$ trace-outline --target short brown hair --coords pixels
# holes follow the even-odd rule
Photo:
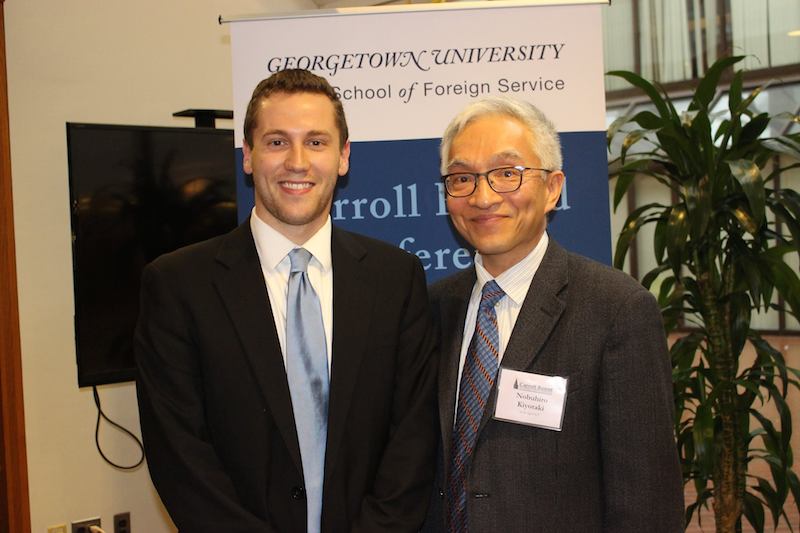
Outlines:
[[[253,132],[257,125],[258,106],[261,100],[267,98],[273,94],[280,93],[292,94],[299,93],[315,93],[327,96],[333,105],[335,122],[339,132],[340,149],[344,146],[349,137],[349,133],[341,100],[334,89],[325,78],[316,75],[305,69],[288,69],[277,72],[260,82],[254,90],[250,101],[248,105],[244,121],[244,137],[249,147],[253,148]]]

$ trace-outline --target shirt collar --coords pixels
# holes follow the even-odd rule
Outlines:
[[[286,257],[290,251],[298,246],[279,232],[261,220],[256,214],[253,207],[250,218],[250,226],[262,266],[270,270],[275,270]],[[332,225],[330,216],[328,216],[324,225],[310,238],[301,246],[309,251],[325,272],[329,271],[332,267],[331,245]]]
[[[544,232],[542,237],[534,248],[527,256],[495,278],[483,267],[482,258],[478,251],[475,255],[475,267],[477,279],[476,287],[479,292],[484,284],[494,279],[500,287],[515,304],[521,306],[526,296],[533,278],[541,263],[549,242],[548,233]]]

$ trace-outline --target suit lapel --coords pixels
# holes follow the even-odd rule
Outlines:
[[[222,267],[215,281],[218,291],[239,336],[253,373],[284,441],[294,461],[298,471],[302,471],[299,449],[285,368],[267,291],[249,224],[247,220],[228,236],[218,252],[217,261]]]
[[[444,457],[448,458],[444,466],[446,471],[449,466],[450,451],[457,398],[456,397],[461,347],[463,342],[463,334],[470,295],[476,278],[474,268],[457,275],[451,290],[441,296],[437,311],[441,330],[440,339],[439,390],[440,422]]]
[[[539,354],[562,314],[566,305],[561,293],[567,285],[567,253],[551,239],[544,257],[534,277],[516,322],[501,362],[502,367],[518,370],[524,370],[531,366],[535,358]]]
[[[567,284],[567,253],[551,239],[544,257],[533,279],[504,352],[500,367],[518,370],[527,370],[541,351],[566,307],[561,294]],[[445,471],[448,467],[455,409],[459,359],[463,336],[463,331],[470,294],[476,278],[473,269],[462,274],[455,282],[457,287],[450,296],[445,295],[440,311],[443,335],[440,367],[439,396],[444,455],[448,459],[445,463]],[[478,429],[478,436],[493,415],[496,402],[496,381],[490,393],[485,412]]]
[[[361,362],[365,354],[367,338],[370,326],[371,310],[374,304],[374,284],[378,282],[361,263],[367,251],[350,235],[334,227],[332,237],[333,289],[333,323],[332,356],[328,424],[328,434],[325,467],[326,479],[330,479],[338,452],[342,442],[347,415],[352,400]]]

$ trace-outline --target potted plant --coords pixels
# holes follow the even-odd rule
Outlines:
[[[653,246],[657,266],[642,277],[642,284],[657,291],[667,331],[680,337],[671,347],[676,414],[675,423],[677,443],[685,483],[693,483],[698,496],[686,509],[687,525],[696,510],[712,501],[717,533],[741,531],[743,515],[758,532],[764,532],[766,506],[775,524],[787,519],[783,508],[790,492],[800,509],[800,480],[792,469],[791,414],[785,399],[790,389],[798,387],[799,372],[787,366],[781,354],[750,326],[753,312],[779,307],[796,317],[800,316],[800,280],[796,271],[785,262],[787,256],[800,254],[800,196],[796,191],[779,187],[779,176],[788,169],[800,166],[800,132],[765,139],[764,134],[774,116],[755,110],[754,102],[763,87],[744,95],[741,69],[729,78],[727,111],[717,118],[711,114],[721,79],[742,57],[727,57],[716,62],[699,82],[686,112],[678,112],[670,95],[633,72],[610,71],[644,92],[654,108],[619,118],[608,130],[609,147],[618,135],[622,141],[618,156],[609,163],[611,176],[617,176],[614,198],[615,209],[637,175],[655,179],[672,192],[673,204],[648,203],[631,212],[617,241],[613,264],[621,269],[633,238],[644,225],[655,224]],[[767,461],[771,477],[757,477],[747,470],[754,461]],[[760,412],[765,404],[773,404],[778,420],[770,420]],[[755,349],[755,361],[745,361],[741,356],[747,343]],[[779,154],[790,162],[781,168]]]

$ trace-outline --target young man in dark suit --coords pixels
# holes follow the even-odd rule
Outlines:
[[[434,317],[440,332],[439,405],[443,454],[439,463],[440,491],[426,524],[426,530],[468,533],[603,532],[683,532],[681,479],[672,428],[673,414],[670,362],[659,309],[652,295],[627,275],[564,250],[546,235],[547,215],[556,207],[564,181],[558,135],[551,122],[534,105],[506,98],[490,98],[469,105],[447,128],[441,146],[441,162],[449,212],[455,228],[477,250],[474,267],[435,284],[431,289]]]
[[[301,69],[276,73],[256,87],[245,118],[244,170],[253,176],[256,204],[249,219],[229,234],[163,256],[147,267],[142,280],[142,308],[136,336],[140,417],[151,477],[177,527],[185,532],[415,532],[424,518],[433,477],[436,433],[434,343],[423,271],[417,258],[394,247],[332,227],[329,213],[337,178],[348,171],[350,146],[342,104],[326,80]]]

